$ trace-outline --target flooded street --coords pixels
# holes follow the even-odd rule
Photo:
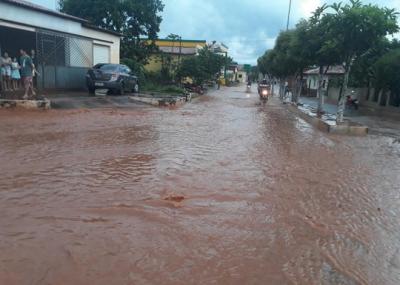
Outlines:
[[[2,179],[0,186],[0,284],[72,284],[76,285],[99,284],[289,284],[400,285],[400,144],[392,138],[373,135],[363,138],[327,135],[315,129],[291,113],[275,99],[262,107],[255,92],[248,97],[240,87],[210,93],[181,108],[173,110],[145,107],[125,109],[57,110],[43,112],[1,111],[0,148],[0,171]]]

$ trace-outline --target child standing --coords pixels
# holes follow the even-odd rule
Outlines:
[[[12,71],[11,75],[13,88],[14,91],[19,89],[21,76],[20,75],[20,70],[19,72],[20,66],[18,62],[17,63],[17,59],[18,58],[14,57],[12,63],[12,67],[11,65]]]

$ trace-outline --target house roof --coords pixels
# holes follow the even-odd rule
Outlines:
[[[326,67],[324,67],[324,73],[328,75],[343,75],[345,72],[345,70],[343,66],[339,65],[335,66],[329,66],[328,71],[326,71]],[[312,68],[314,69],[310,69],[304,72],[305,75],[318,75],[319,73],[319,68]]]
[[[0,0],[0,2],[4,2],[12,5],[17,6],[28,9],[43,13],[54,16],[70,20],[77,22],[79,22],[84,26],[88,28],[115,35],[121,36],[121,34],[116,32],[97,27],[90,24],[90,22],[84,19],[67,14],[38,5],[24,0]]]

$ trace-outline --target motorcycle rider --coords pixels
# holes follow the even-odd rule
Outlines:
[[[354,99],[349,95],[345,97],[348,99],[346,100],[346,104],[349,108],[354,107],[355,110],[358,110],[359,106],[359,101],[356,99]]]

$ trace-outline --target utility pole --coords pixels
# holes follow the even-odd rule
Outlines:
[[[290,19],[291,13],[292,0],[289,0],[289,8],[287,22],[287,26],[286,30],[289,30]]]

